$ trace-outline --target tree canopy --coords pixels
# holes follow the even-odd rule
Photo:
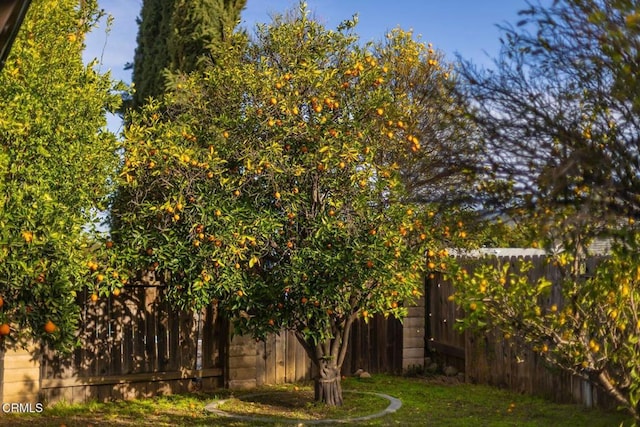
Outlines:
[[[467,62],[459,70],[465,94],[470,100],[469,114],[484,148],[487,181],[480,188],[490,194],[490,207],[532,224],[532,239],[542,241],[549,252],[549,261],[558,267],[560,276],[554,284],[544,279],[533,285],[527,276],[506,266],[487,266],[472,274],[462,270],[457,274],[458,300],[467,313],[466,324],[478,327],[499,327],[506,335],[527,346],[553,366],[582,377],[600,387],[636,418],[640,420],[639,337],[640,260],[638,256],[639,233],[635,224],[640,211],[640,165],[638,61],[640,42],[640,7],[636,1],[598,0],[559,0],[543,6],[538,2],[521,12],[523,19],[516,27],[504,26],[502,51],[492,70],[479,70]],[[597,237],[610,237],[613,246],[603,261],[586,263],[591,241]],[[558,304],[546,304],[550,295],[563,297]]]
[[[259,26],[254,40],[241,33],[217,61],[196,74],[175,76],[170,82],[174,90],[160,103],[153,103],[132,117],[125,136],[126,157],[121,185],[128,201],[113,212],[120,225],[112,230],[121,268],[131,275],[142,266],[165,280],[169,297],[181,306],[198,309],[212,302],[235,318],[237,329],[261,339],[284,328],[293,330],[320,373],[316,383],[316,399],[341,404],[340,369],[347,349],[350,326],[358,318],[368,319],[375,314],[403,316],[406,304],[420,295],[424,268],[447,269],[446,253],[440,249],[448,243],[465,241],[464,226],[435,213],[436,204],[416,204],[403,177],[403,169],[418,162],[426,163],[440,148],[438,139],[419,140],[425,121],[419,98],[412,96],[404,85],[416,71],[430,78],[434,98],[428,102],[442,111],[452,108],[452,76],[438,53],[400,29],[392,30],[385,42],[361,45],[352,30],[356,21],[346,21],[336,30],[330,30],[309,18],[305,6],[299,12],[275,17],[271,24]],[[425,266],[424,253],[432,250],[433,265]],[[104,281],[106,292],[121,284]],[[447,124],[436,121],[438,129],[445,129]]]
[[[521,13],[523,20],[515,27],[504,27],[503,48],[491,71],[478,69],[468,62],[460,70],[468,98],[473,100],[474,110],[471,116],[479,129],[487,167],[487,189],[496,190],[493,208],[544,218],[567,216],[583,234],[598,235],[627,217],[637,217],[640,211],[637,195],[640,188],[638,115],[639,111],[637,67],[639,16],[636,1],[556,1],[548,7],[535,3]]]
[[[88,246],[91,225],[95,223],[97,213],[105,208],[118,163],[115,136],[106,130],[106,112],[119,106],[119,97],[112,92],[114,85],[108,74],[99,74],[94,68],[95,64],[83,65],[82,58],[84,36],[98,17],[96,1],[35,1],[31,6],[0,77],[0,98],[4,101],[0,113],[0,193],[0,324],[3,345],[21,343],[23,339],[42,338],[59,349],[69,349],[74,342],[80,313],[75,294],[86,285],[86,263],[89,257]]]
[[[132,65],[133,73],[134,93],[133,97],[134,105],[139,107],[150,97],[158,97],[165,92],[167,72],[191,72],[201,64],[203,59],[213,59],[220,45],[229,38],[238,22],[247,0],[200,0],[196,1],[174,0],[144,0],[138,22],[139,27],[135,57]]]

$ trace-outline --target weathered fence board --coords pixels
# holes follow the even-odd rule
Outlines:
[[[42,353],[40,368],[40,393],[45,400],[50,402],[62,399],[69,401],[82,401],[90,399],[105,400],[149,396],[160,394],[182,392],[194,387],[211,389],[223,386],[223,370],[228,329],[225,321],[217,317],[214,306],[195,314],[176,310],[162,299],[163,287],[130,287],[118,297],[101,298],[93,304],[86,292],[78,301],[83,304],[82,327],[79,335],[82,345],[69,357],[64,358],[45,349]]]
[[[398,373],[402,371],[403,343],[403,326],[400,321],[391,317],[387,318],[377,315],[367,322],[360,320],[354,323],[350,336],[351,342],[345,360],[342,371],[344,375],[349,375],[359,369],[363,369],[371,373],[378,373],[383,372]]]

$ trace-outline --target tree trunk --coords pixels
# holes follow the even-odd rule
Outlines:
[[[330,406],[341,406],[343,403],[340,368],[334,363],[321,361],[320,363],[318,375],[314,378],[315,388],[314,398],[316,402],[324,403]]]
[[[349,341],[350,329],[358,314],[354,311],[351,315],[339,321],[332,320],[330,333],[331,337],[322,342],[318,342],[306,336],[302,330],[295,330],[296,337],[303,347],[318,371],[317,375],[314,379],[314,401],[331,406],[342,406],[343,400],[341,381],[341,368],[345,359]]]

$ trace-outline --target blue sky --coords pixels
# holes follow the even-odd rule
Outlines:
[[[382,39],[387,31],[398,26],[406,30],[411,29],[425,42],[430,42],[452,61],[457,54],[480,65],[487,66],[491,64],[490,58],[496,56],[499,50],[499,31],[496,24],[513,23],[518,21],[517,12],[527,6],[526,0],[346,0],[306,0],[309,8],[317,19],[330,28],[335,28],[340,22],[357,13],[359,22],[356,30],[362,41]],[[114,78],[130,83],[131,72],[124,70],[125,63],[132,62],[136,45],[137,26],[136,19],[140,11],[142,0],[99,0],[100,7],[115,18],[109,35],[105,34],[104,28],[95,29],[87,38],[87,49],[85,53],[85,61],[97,57],[102,71],[111,70]],[[256,23],[269,22],[273,14],[285,11],[299,4],[297,0],[247,0],[247,6],[241,16],[241,26],[252,30]],[[109,128],[117,132],[120,121],[112,116],[109,120]]]

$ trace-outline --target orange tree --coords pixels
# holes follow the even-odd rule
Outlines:
[[[460,320],[459,326],[480,331],[496,328],[504,334],[504,339],[520,351],[526,348],[535,353],[549,365],[580,377],[592,383],[614,398],[618,405],[633,416],[637,425],[639,419],[640,385],[638,379],[638,362],[640,355],[640,311],[638,305],[640,298],[640,271],[638,255],[640,236],[637,231],[627,230],[625,245],[615,244],[609,257],[604,259],[591,271],[587,272],[585,261],[576,250],[568,249],[547,259],[558,273],[553,282],[544,277],[533,283],[526,273],[530,266],[524,262],[516,272],[509,268],[509,264],[496,266],[492,261],[480,266],[471,274],[460,268],[453,276],[456,286],[455,300],[464,311],[465,317]]]
[[[504,201],[503,205],[492,205],[492,209],[514,208],[509,211],[532,227],[530,237],[548,247],[550,262],[556,263],[562,274],[555,287],[545,282],[535,284],[507,271],[485,268],[475,276],[460,281],[459,292],[460,303],[470,314],[469,323],[477,325],[488,322],[519,338],[555,367],[579,375],[607,392],[640,423],[640,356],[638,299],[640,295],[637,221],[640,214],[640,164],[638,160],[640,107],[637,53],[640,48],[640,10],[637,2],[626,0],[559,0],[550,5],[533,2],[522,12],[523,20],[518,28],[505,27],[503,50],[492,72],[484,72],[466,64],[459,71],[474,107],[469,116],[476,126],[486,151],[483,156],[491,174],[485,187]],[[604,261],[588,271],[584,267],[595,238],[606,239],[614,246]],[[557,304],[543,304],[551,291]]]
[[[80,318],[80,310],[76,301],[76,294],[86,283],[85,271],[88,255],[89,229],[110,190],[107,178],[115,174],[118,161],[114,135],[101,129],[106,125],[105,110],[118,104],[118,97],[111,92],[113,85],[109,76],[97,73],[92,65],[86,66],[82,63],[83,37],[98,17],[96,1],[33,1],[0,78],[0,144],[0,317],[0,333],[3,345],[15,345],[26,339],[44,340],[59,349],[71,349]]]
[[[270,25],[259,26],[255,40],[235,41],[223,50],[220,59],[201,74],[173,77],[174,90],[161,105],[152,103],[133,117],[126,133],[126,155],[121,184],[127,203],[113,211],[113,262],[132,272],[138,267],[152,270],[168,284],[168,297],[183,307],[198,309],[212,302],[235,317],[237,330],[261,338],[285,328],[293,331],[320,374],[316,377],[315,399],[333,405],[341,404],[340,370],[346,353],[351,325],[360,317],[366,321],[377,313],[400,317],[406,312],[405,305],[421,294],[425,250],[462,235],[458,229],[441,228],[442,217],[429,212],[434,206],[410,204],[399,165],[429,158],[429,141],[420,141],[416,132],[417,101],[397,82],[418,67],[430,67],[434,85],[440,86],[443,103],[451,83],[430,49],[399,29],[390,33],[385,43],[360,46],[351,30],[356,22],[346,21],[334,32],[308,18],[304,7],[298,15],[276,17]],[[101,289],[107,291],[121,285],[118,280],[105,280]]]

